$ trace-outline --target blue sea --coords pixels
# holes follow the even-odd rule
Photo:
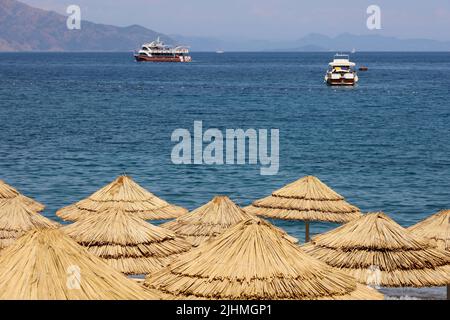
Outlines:
[[[326,86],[323,81],[328,62],[334,57],[331,53],[193,53],[193,62],[188,64],[135,63],[131,53],[0,53],[0,178],[46,205],[45,215],[56,220],[55,210],[82,199],[122,174],[129,174],[141,185],[168,201],[193,209],[209,201],[214,195],[223,194],[244,206],[305,175],[315,175],[364,211],[384,211],[403,226],[409,226],[441,209],[450,208],[450,53],[355,53],[351,58],[359,65],[369,66],[369,71],[359,73],[360,81],[355,88],[335,88]],[[180,128],[193,131],[194,121],[203,121],[203,128],[236,129],[280,129],[280,167],[277,175],[262,176],[259,165],[174,165],[171,160],[172,132]],[[303,242],[303,222],[274,221]],[[327,231],[337,225],[317,222],[310,227],[313,234]],[[443,288],[423,291],[417,296],[429,298],[443,297]],[[400,290],[391,295],[409,296],[409,292]]]
[[[139,183],[163,199],[193,209],[209,201],[214,195],[225,194],[241,205],[246,205],[305,175],[315,175],[364,211],[384,211],[403,226],[409,226],[441,209],[450,207],[450,53],[355,53],[351,58],[359,65],[369,66],[369,71],[359,73],[360,81],[356,87],[348,88],[327,87],[323,81],[328,62],[334,57],[332,53],[193,53],[193,62],[188,64],[135,63],[131,53],[1,53],[0,61],[0,177],[23,192],[47,205],[46,216],[56,219],[55,210],[87,196],[121,174],[129,174]],[[176,165],[171,162],[172,141],[171,134],[175,129],[184,128],[192,132],[194,121],[203,121],[203,128],[236,129],[280,129],[280,167],[277,175],[262,176],[259,165]],[[273,221],[303,241],[303,222]],[[324,223],[312,223],[311,233],[320,233],[336,226]]]

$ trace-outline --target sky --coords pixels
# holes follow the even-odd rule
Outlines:
[[[232,38],[264,40],[276,39],[281,40],[295,40],[311,33],[318,33],[333,36],[346,32],[354,34],[378,34],[403,38],[423,38],[450,41],[450,0],[432,0],[422,1],[400,0],[249,0],[76,0],[19,0],[33,6],[56,11],[65,15],[67,6],[75,4],[80,6],[83,20],[89,20],[95,22],[123,26],[138,24],[162,33],[228,39]],[[369,30],[365,24],[369,15],[366,12],[368,5],[378,5],[381,10],[381,30]]]

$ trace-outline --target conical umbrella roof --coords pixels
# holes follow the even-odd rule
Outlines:
[[[7,184],[2,180],[0,180],[0,205],[3,201],[12,199],[17,197],[33,211],[38,212],[43,211],[45,207],[44,205],[36,201],[21,194],[21,193],[11,186]]]
[[[242,221],[247,220],[253,216],[244,211],[230,199],[225,196],[216,196],[209,202],[193,211],[183,215],[174,220],[161,225],[161,227],[171,230],[184,237],[188,241],[195,246],[197,246],[205,241],[216,237],[230,227]]]
[[[215,239],[206,242],[183,255],[163,270],[147,277],[144,285],[179,298],[208,299],[378,299],[382,297],[377,291],[356,283],[355,279],[339,271],[334,270],[325,264],[307,255],[296,245],[284,239],[283,234],[266,221],[255,217],[237,224]]]
[[[126,212],[123,208],[115,207],[106,210],[100,213],[83,218],[76,222],[62,228],[67,234],[93,254],[105,260],[109,265],[126,274],[146,274],[161,269],[174,259],[177,255],[190,249],[191,245],[171,231],[153,225]]]
[[[371,213],[328,232],[314,237],[310,243],[302,247],[308,253],[333,267],[338,268],[355,277],[359,282],[389,287],[421,287],[445,285],[450,282],[450,253],[435,248],[425,239],[417,237],[399,225],[383,213]]]
[[[318,221],[323,221],[341,223],[350,221],[360,216],[360,210],[356,207],[346,202],[343,197],[331,189],[317,178],[312,176],[306,176],[275,191],[269,196],[256,201],[251,205],[245,208],[247,212],[264,216],[270,218],[293,220]]]
[[[443,210],[434,215],[431,216],[424,220],[407,229],[415,235],[429,239],[432,243],[441,249],[450,251],[450,210]]]
[[[100,259],[89,253],[58,229],[42,229],[40,230],[32,230],[19,239],[16,243],[2,251],[0,258],[0,299],[37,300],[109,300],[158,299],[163,296],[153,290],[147,290],[109,266]],[[79,271],[79,278],[75,273]]]
[[[76,203],[68,206],[57,211],[57,215],[64,220],[75,221],[84,215],[88,215],[96,213],[111,207],[119,205],[124,206],[125,210],[134,214],[146,220],[156,220],[173,219],[188,211],[181,207],[173,205],[157,197],[136,183],[128,176],[119,176],[116,180],[96,192],[87,198]]]
[[[23,198],[15,197],[8,200],[4,200],[0,202],[0,250],[12,244],[18,238],[31,229],[44,227],[49,228],[57,228],[59,224],[50,220],[31,209],[30,206],[23,202]]]

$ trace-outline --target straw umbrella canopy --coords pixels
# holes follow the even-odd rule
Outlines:
[[[62,230],[90,252],[106,261],[109,265],[127,275],[151,273],[164,267],[178,255],[190,249],[191,245],[171,231],[158,227],[130,214],[120,207],[114,207],[100,213],[83,218],[76,222],[62,228]]]
[[[10,200],[14,198],[18,198],[32,210],[32,211],[39,212],[44,210],[45,206],[42,204],[33,199],[27,197],[23,195],[17,190],[11,186],[7,184],[2,180],[0,180],[0,204],[5,201]]]
[[[247,212],[269,218],[292,220],[301,220],[305,221],[305,241],[309,242],[309,221],[318,221],[340,223],[345,223],[361,216],[361,214],[358,208],[346,202],[343,197],[331,189],[316,177],[312,176],[306,176],[275,191],[269,196],[256,201],[249,206],[244,208]]]
[[[146,299],[160,299],[162,295],[152,290],[147,290],[112,268],[100,259],[89,253],[58,229],[36,229],[30,231],[22,237],[14,244],[4,250],[0,256],[0,299],[15,300],[123,300]]]
[[[63,208],[57,211],[57,215],[64,220],[75,221],[86,215],[94,214],[114,206],[120,205],[124,206],[126,211],[130,212],[139,217],[146,220],[158,220],[173,219],[188,211],[184,208],[171,204],[157,197],[133,181],[131,177],[127,176],[119,176],[116,180],[97,191],[87,198],[76,203]]]
[[[0,202],[0,250],[12,244],[18,238],[31,229],[44,227],[49,228],[57,228],[59,224],[35,212],[19,197],[15,197],[8,200],[4,200]]]
[[[248,213],[243,210],[230,199],[225,196],[216,196],[209,202],[193,211],[183,215],[175,220],[162,224],[161,227],[171,230],[184,238],[196,247],[204,242],[215,238],[232,226],[240,222],[255,216]],[[299,242],[297,239],[286,234],[286,238],[293,243]],[[285,232],[280,229],[280,231]]]
[[[412,226],[407,229],[415,235],[429,239],[434,245],[441,249],[450,251],[450,210],[443,210],[434,215],[431,216],[413,226]]]
[[[285,239],[283,233],[264,220],[255,217],[238,223],[216,238],[206,242],[184,254],[166,268],[147,277],[144,285],[175,297],[183,299],[259,299],[381,299],[383,295],[372,289],[356,283],[355,279],[339,271],[334,270],[325,264],[307,255],[296,245]]]
[[[414,234],[421,237],[428,239],[432,244],[437,246],[440,249],[450,251],[450,210],[443,210],[434,215],[431,216],[411,227],[407,229]],[[447,284],[447,299],[450,300],[450,284]]]
[[[185,214],[174,220],[161,225],[161,227],[171,230],[181,236],[182,236],[194,246],[196,246],[210,239],[215,238],[230,227],[242,221],[247,220],[252,217],[252,215],[244,211],[230,199],[225,196],[216,196],[211,201],[189,213]]]
[[[331,266],[339,269],[356,278],[359,282],[387,287],[420,287],[443,286],[450,282],[450,254],[431,245],[428,240],[416,236],[399,225],[383,213],[370,213],[333,230],[313,238],[310,243],[302,247],[306,252]]]

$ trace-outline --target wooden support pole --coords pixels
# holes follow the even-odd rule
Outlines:
[[[305,221],[305,243],[308,243],[310,241],[309,226],[309,221]]]

